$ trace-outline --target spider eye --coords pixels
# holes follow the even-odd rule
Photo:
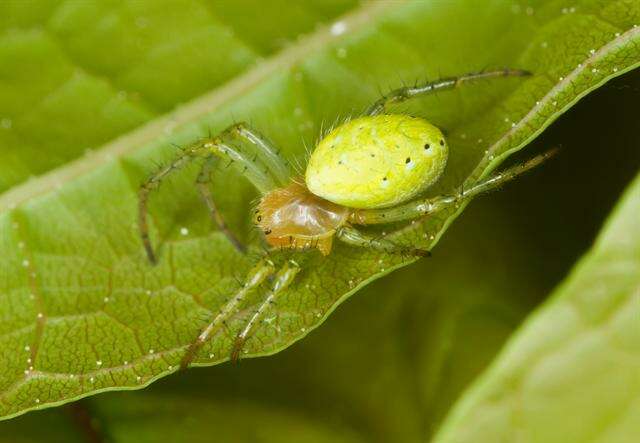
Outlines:
[[[440,145],[443,146],[445,145],[443,144],[445,144],[443,139],[440,140]]]
[[[429,147],[431,147],[429,143],[427,143],[424,145],[424,149],[427,150],[431,148]]]
[[[409,157],[407,157],[405,161],[406,165],[407,164],[411,162],[411,158]]]

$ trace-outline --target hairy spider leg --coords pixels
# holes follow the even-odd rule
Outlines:
[[[233,297],[222,307],[214,318],[202,331],[194,342],[190,345],[181,362],[180,369],[185,369],[191,364],[200,348],[209,340],[214,333],[218,331],[221,326],[225,325],[226,321],[236,310],[239,305],[249,293],[257,288],[271,276],[274,274],[276,269],[273,263],[268,258],[262,260],[250,271],[241,287]]]
[[[343,226],[337,231],[336,236],[345,243],[353,246],[377,250],[391,254],[397,254],[418,257],[426,257],[432,254],[427,250],[409,247],[401,245],[383,237],[376,237],[349,226]]]
[[[196,181],[196,184],[200,194],[209,211],[212,221],[216,224],[218,228],[227,238],[239,252],[246,253],[247,248],[233,233],[226,224],[215,203],[210,189],[211,179],[211,173],[217,159],[216,157],[210,156],[204,163]]]
[[[251,128],[247,123],[241,122],[229,128],[231,134],[236,137],[249,143],[257,148],[256,152],[261,158],[264,164],[268,166],[272,175],[276,180],[280,186],[284,186],[289,183],[291,175],[287,162],[280,156],[279,149],[255,129]]]
[[[531,75],[528,71],[516,69],[511,69],[505,68],[505,69],[467,74],[455,77],[446,78],[411,87],[408,86],[396,89],[381,98],[368,108],[366,115],[377,115],[385,112],[388,105],[395,104],[408,100],[417,96],[430,94],[438,91],[454,89],[462,85],[476,80],[492,78],[509,77],[519,77]]]
[[[458,193],[411,201],[406,204],[394,207],[379,209],[363,209],[354,211],[350,218],[351,223],[362,225],[382,224],[410,220],[431,215],[450,207],[459,205],[465,200],[494,189],[507,182],[512,180],[521,174],[539,165],[557,153],[558,149],[553,149],[534,157],[522,163],[515,165],[463,189]]]
[[[208,137],[186,147],[180,155],[173,162],[150,177],[141,186],[139,192],[139,215],[138,222],[140,234],[148,257],[151,263],[156,263],[156,257],[149,236],[147,219],[149,194],[158,187],[166,176],[198,158],[213,156],[228,160],[263,194],[286,183],[288,179],[288,169],[286,164],[268,141],[255,132],[245,123],[238,123],[227,128],[216,137]],[[229,142],[234,140],[245,141],[244,145],[246,149],[242,150],[230,145]]]
[[[236,337],[231,356],[231,361],[237,361],[246,342],[258,322],[270,306],[274,305],[277,298],[294,280],[296,276],[301,270],[300,266],[293,260],[288,260],[276,275],[273,282],[272,286],[268,292],[267,296],[254,312],[252,316]]]

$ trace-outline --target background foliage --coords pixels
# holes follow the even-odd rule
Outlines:
[[[70,168],[77,176],[63,176],[60,190],[12,210],[7,203],[33,189],[25,179],[61,165],[124,132],[251,69],[252,62],[297,45],[283,42],[355,6],[349,3],[322,4],[275,14],[292,30],[260,28],[249,38],[247,8],[207,8],[200,34],[193,25],[202,14],[201,4],[184,3],[181,15],[170,20],[166,7],[154,14],[178,29],[191,29],[183,45],[175,43],[175,31],[158,32],[150,19],[140,21],[140,12],[103,3],[33,4],[25,9],[20,2],[8,2],[2,60],[27,69],[38,56],[38,44],[28,38],[54,39],[69,66],[58,84],[34,68],[32,81],[21,86],[6,79],[0,100],[3,116],[3,180],[8,191],[0,200],[6,204],[3,250],[20,251],[13,224],[25,229],[40,278],[38,282],[65,332],[52,335],[37,358],[38,368],[75,365],[95,377],[96,371],[137,357],[109,328],[86,319],[98,301],[128,300],[113,313],[130,312],[124,322],[141,332],[145,346],[159,353],[174,341],[189,340],[206,316],[179,294],[146,268],[128,217],[123,217],[119,203],[132,204],[135,185],[149,168],[143,165],[169,140],[188,141],[205,126],[222,127],[231,115],[248,115],[294,155],[300,134],[311,144],[322,120],[360,108],[377,93],[365,84],[397,85],[394,79],[459,72],[515,57],[548,10],[550,34],[557,28],[570,35],[556,36],[564,59],[549,61],[547,66],[573,62],[563,43],[577,41],[596,48],[598,32],[571,41],[571,32],[596,23],[604,29],[616,15],[586,1],[582,10],[564,12],[560,2],[533,3],[534,15],[492,3],[492,20],[477,20],[464,10],[464,3],[400,6],[385,25],[345,46],[329,47],[283,76],[276,72],[259,81],[255,92],[193,126],[176,130],[196,117],[193,105],[106,146],[116,155],[142,141],[151,145],[124,161],[105,160],[98,170]],[[365,289],[299,345],[275,357],[177,375],[142,392],[106,394],[63,409],[35,413],[0,424],[0,434],[8,441],[64,441],[81,440],[96,430],[81,419],[87,411],[96,418],[101,432],[113,441],[156,441],[159,435],[209,441],[213,435],[221,441],[418,441],[432,435],[463,388],[491,361],[507,337],[562,278],[590,244],[609,210],[640,164],[633,124],[640,81],[632,72],[589,98],[552,127],[524,157],[538,149],[560,142],[565,146],[561,158],[469,209],[436,249],[435,257],[395,273]],[[235,285],[232,268],[246,266],[212,233],[194,197],[184,197],[192,178],[188,171],[164,190],[154,209],[160,235],[177,245],[179,281],[205,288],[201,301],[207,306]],[[483,85],[476,91],[439,96],[418,107],[446,127],[465,155],[456,159],[444,186],[458,182],[478,159],[477,130],[496,137],[512,126],[496,120],[498,113],[526,108],[537,97],[527,95],[544,83],[519,89],[511,106],[500,101],[516,88],[515,84]],[[462,401],[439,438],[443,441],[464,441],[469,416],[488,424],[485,440],[516,435],[542,442],[538,429],[571,424],[534,413],[534,421],[492,420],[474,414],[485,395],[495,399],[497,389],[514,383],[500,371],[509,352]],[[614,441],[615,435],[601,430],[617,427],[622,438],[634,429],[611,418],[622,414],[623,397],[604,404],[584,400],[598,397],[598,389],[584,390],[586,382],[569,377],[551,393],[554,399],[566,389],[581,389],[580,404],[566,403],[577,417],[604,417],[593,434],[577,436]],[[18,344],[20,312],[25,309],[24,324],[31,323],[37,312],[20,304],[29,293],[11,271],[25,266],[17,253],[6,273],[2,317],[8,343]],[[44,379],[2,406],[8,410],[73,394],[73,387]],[[119,51],[116,38],[112,55],[95,53],[96,42],[123,32],[140,32],[144,55]],[[137,281],[138,291],[123,280],[116,295],[105,294],[104,260],[115,260],[122,272],[151,276]],[[222,203],[238,231],[246,227],[246,205],[252,191],[240,185]],[[457,42],[425,44],[415,36],[451,26],[451,16],[471,30]],[[26,367],[23,346],[3,347],[4,375],[21,374]],[[513,32],[504,48],[476,52],[470,42],[506,33]],[[150,356],[141,369],[146,380],[166,370],[165,360]],[[358,271],[372,272],[370,259],[344,254],[335,263],[364,263]],[[97,388],[127,383],[107,369]],[[137,303],[149,287],[158,297],[143,309]],[[204,46],[231,29],[236,40]],[[347,275],[336,282],[335,295],[349,291]],[[105,133],[74,124],[89,117]],[[461,46],[480,59],[455,60]],[[30,107],[11,95],[33,93]],[[629,245],[638,221],[628,216]],[[74,29],[98,16],[101,26]],[[98,82],[112,91],[97,101]],[[179,227],[188,226],[189,239],[180,241]],[[624,362],[634,368],[637,346]],[[238,67],[220,72],[222,59]],[[307,106],[300,108],[294,97],[306,96]],[[478,109],[489,109],[486,119],[476,119]],[[97,251],[91,262],[83,261],[87,250]],[[538,51],[554,42],[540,37]],[[631,2],[611,2],[630,12]],[[137,78],[130,68],[142,57]],[[336,84],[354,93],[345,99]],[[49,58],[54,45],[39,48]],[[638,306],[631,282],[631,307]],[[507,402],[505,414],[520,407]],[[188,54],[188,47],[210,57]],[[241,46],[249,48],[243,65]],[[564,419],[562,403],[555,419]],[[205,95],[202,104],[217,103]],[[633,13],[622,18],[632,24]],[[52,81],[47,91],[42,78]],[[85,162],[97,163],[91,153]]]

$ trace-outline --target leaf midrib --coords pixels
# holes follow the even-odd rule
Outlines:
[[[134,152],[164,134],[165,128],[169,126],[175,130],[181,128],[216,109],[225,103],[242,94],[264,81],[276,72],[292,66],[314,52],[331,44],[360,29],[388,10],[404,4],[408,0],[397,0],[393,2],[373,2],[367,3],[334,20],[333,23],[340,22],[345,25],[343,33],[332,33],[331,24],[326,25],[264,61],[238,77],[192,100],[186,104],[147,123],[105,144],[83,157],[73,160],[38,177],[11,188],[0,195],[0,214],[13,209],[34,198],[59,189],[63,184],[112,161]]]

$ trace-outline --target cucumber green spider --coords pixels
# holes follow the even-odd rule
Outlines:
[[[440,178],[448,159],[448,146],[442,132],[424,119],[405,115],[387,113],[387,107],[418,96],[449,89],[480,79],[529,75],[525,70],[505,69],[463,75],[417,86],[397,89],[375,102],[364,115],[336,127],[320,141],[311,155],[303,178],[291,177],[289,169],[276,148],[259,133],[244,123],[234,124],[214,137],[206,137],[185,148],[178,158],[143,183],[139,193],[139,224],[140,234],[149,260],[155,264],[156,257],[149,238],[147,219],[147,204],[149,195],[167,175],[193,160],[205,159],[197,181],[197,187],[213,221],[239,251],[243,252],[247,249],[228,228],[216,207],[209,187],[211,170],[218,159],[230,160],[259,191],[262,197],[254,213],[255,224],[261,230],[268,245],[273,248],[303,251],[316,249],[327,256],[331,251],[334,238],[355,247],[369,248],[390,253],[424,256],[430,253],[426,250],[397,244],[386,237],[375,237],[356,228],[360,225],[372,225],[415,220],[459,204],[464,200],[495,188],[544,161],[552,152],[545,153],[494,175],[460,192],[428,198],[418,197]],[[231,358],[236,359],[258,323],[283,291],[293,283],[301,268],[295,260],[288,260],[279,270],[267,256],[252,269],[242,285],[192,343],[182,361],[182,368],[189,366],[199,349],[237,312],[246,296],[269,280],[269,286],[265,297],[236,335]]]

